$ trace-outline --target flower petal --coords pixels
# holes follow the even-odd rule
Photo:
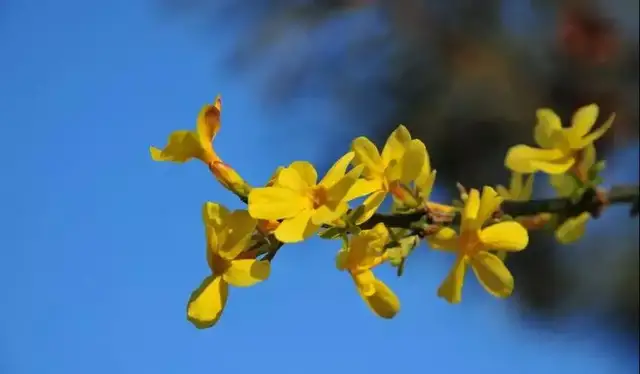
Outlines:
[[[510,148],[507,153],[505,160],[505,166],[515,172],[529,174],[541,170],[539,165],[536,163],[558,161],[567,160],[567,155],[559,149],[541,149],[532,147],[525,145],[517,145]],[[569,165],[563,172],[567,170],[572,165]]]
[[[456,231],[449,227],[442,227],[434,234],[426,237],[427,242],[432,249],[450,251],[454,251],[458,249],[459,243],[459,237]]]
[[[151,158],[155,161],[168,161],[182,163],[190,160],[193,158],[203,158],[203,149],[195,133],[187,130],[181,130],[171,133],[168,139],[167,144],[162,150],[155,147],[150,147]]]
[[[367,297],[372,295],[376,292],[375,285],[375,281],[376,279],[374,273],[370,270],[363,270],[365,271],[350,272],[351,276],[357,287],[359,292],[363,297]]]
[[[347,194],[344,199],[346,201],[350,201],[354,199],[368,195],[376,191],[379,191],[383,189],[382,182],[380,179],[371,180],[363,179],[357,179],[354,183]]]
[[[424,166],[426,157],[426,148],[423,142],[417,139],[413,139],[407,146],[401,162],[401,172],[400,181],[404,183],[409,183],[417,179]]]
[[[311,222],[315,225],[320,226],[324,224],[328,224],[340,218],[347,213],[349,206],[345,203],[340,203],[335,208],[325,205],[323,205],[314,210],[311,218]]]
[[[423,201],[427,201],[430,197],[436,177],[438,171],[434,170],[429,172],[429,174],[422,174],[416,179],[415,183],[418,193],[420,197]],[[422,169],[425,170],[425,168]]]
[[[383,149],[382,154],[382,159],[385,165],[388,165],[391,160],[399,160],[404,154],[406,145],[411,141],[411,136],[409,132],[405,126],[399,125],[390,135],[387,140]]]
[[[471,189],[468,194],[462,213],[462,219],[461,230],[465,231],[475,226],[475,221],[478,215],[480,207],[480,195],[478,189]]]
[[[208,164],[212,162],[220,160],[213,150],[212,143],[213,140],[220,128],[221,100],[220,96],[218,95],[213,104],[206,105],[201,109],[196,122],[196,133],[207,159],[204,161]]]
[[[586,225],[591,216],[589,212],[584,212],[578,216],[568,219],[556,230],[555,235],[556,239],[562,244],[568,244],[574,242],[578,240],[583,236],[586,229]]]
[[[357,224],[360,224],[366,221],[373,216],[384,201],[388,192],[382,191],[376,191],[367,197],[363,203],[364,208],[364,212],[356,221]]]
[[[571,134],[574,139],[579,139],[583,137],[590,132],[595,124],[598,117],[599,111],[599,107],[595,104],[592,104],[579,108],[574,114],[572,118]]]
[[[300,194],[304,195],[308,193],[308,189],[312,186],[307,183],[303,177],[296,168],[291,166],[285,168],[278,173],[277,179],[275,184],[277,187],[286,188],[294,191]]]
[[[490,226],[481,230],[479,237],[486,250],[520,251],[527,247],[529,239],[527,230],[519,223],[515,221],[505,221]]]
[[[372,295],[366,296],[361,293],[362,298],[370,309],[378,316],[387,319],[391,319],[399,312],[400,306],[400,301],[393,291],[384,283],[378,279],[375,279],[372,284],[375,291]]]
[[[230,265],[223,274],[223,279],[231,285],[237,287],[248,287],[265,280],[270,276],[270,263],[267,261],[262,261],[254,259],[243,259],[231,261]]]
[[[531,166],[535,169],[552,175],[555,174],[561,174],[566,172],[574,165],[575,161],[575,157],[566,157],[557,160],[549,161],[532,161]]]
[[[565,197],[569,196],[579,187],[577,182],[575,178],[569,175],[565,174],[558,174],[554,175],[549,175],[549,182],[559,196]]]
[[[554,134],[562,129],[561,121],[557,114],[550,109],[543,108],[536,111],[537,123],[534,129],[534,138],[537,144],[544,148],[548,148],[549,149],[554,148],[555,143]]]
[[[384,172],[384,164],[376,146],[370,140],[365,137],[357,137],[352,143],[352,149],[355,153],[354,162],[355,166],[361,164],[365,165],[364,176],[379,175]]]
[[[248,210],[251,216],[258,219],[275,220],[287,218],[294,216],[311,205],[311,201],[307,198],[292,190],[287,188],[277,187],[263,187],[259,188],[253,188],[249,194],[248,199]]]
[[[496,188],[496,190],[501,197],[506,200],[511,200],[512,198],[510,191],[506,189],[503,185],[497,185]]]
[[[218,321],[222,314],[228,297],[228,284],[218,276],[210,276],[205,279],[197,290],[192,293],[187,308],[187,319],[198,328],[202,329],[212,327]]]
[[[355,156],[355,152],[348,152],[335,162],[329,170],[318,184],[323,186],[329,188],[338,182],[342,178],[345,176],[347,168]]]
[[[447,277],[440,286],[437,293],[439,297],[443,298],[449,302],[449,303],[456,304],[461,301],[462,291],[466,269],[466,256],[458,256],[454,264]]]
[[[494,296],[503,298],[511,295],[514,287],[514,280],[511,274],[502,261],[494,255],[488,252],[480,251],[472,257],[470,262],[473,270],[481,284],[487,292]]]
[[[318,177],[317,172],[312,164],[306,161],[295,161],[288,167],[295,170],[296,170],[301,179],[304,181],[307,186],[315,186],[317,182]]]
[[[202,212],[203,222],[207,225],[212,227],[217,230],[222,228],[226,219],[229,214],[229,210],[221,204],[212,202],[207,202],[203,205]]]
[[[305,209],[294,216],[286,219],[282,221],[274,233],[275,237],[282,242],[287,243],[293,243],[302,241],[310,237],[319,229],[319,225],[315,225],[311,221],[313,211],[309,209]]]
[[[486,222],[491,218],[494,213],[499,207],[502,202],[502,199],[494,189],[488,186],[484,186],[482,191],[480,203],[477,216],[475,220],[475,225],[474,229],[478,229]]]
[[[225,228],[226,232],[226,236],[222,244],[219,249],[219,255],[224,258],[230,260],[234,259],[241,254],[244,250],[248,248],[252,239],[257,223],[256,219],[252,218],[246,210],[236,210],[229,214],[226,219],[226,224]]]
[[[584,137],[579,141],[571,145],[573,149],[581,149],[601,138],[611,127],[615,119],[615,113],[613,113],[606,122],[595,131],[588,135]]]
[[[352,190],[355,185],[360,179],[358,179],[363,170],[364,166],[360,165],[355,167],[351,170],[328,189],[327,194],[328,201],[333,203],[333,205],[338,205],[344,202],[349,201],[348,197],[352,194]]]

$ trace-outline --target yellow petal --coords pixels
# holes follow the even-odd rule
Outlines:
[[[296,215],[281,222],[280,224],[274,233],[275,237],[282,242],[287,243],[293,243],[302,241],[312,236],[319,229],[319,225],[316,225],[311,222],[312,210],[307,209],[300,212]]]
[[[405,152],[405,147],[411,140],[411,135],[404,125],[399,125],[390,135],[387,140],[383,149],[382,154],[382,159],[385,165],[388,165],[391,160],[399,160]]]
[[[582,157],[580,163],[580,167],[582,171],[586,174],[589,170],[595,163],[597,159],[596,150],[594,144],[588,144],[582,151]]]
[[[374,313],[380,317],[387,319],[393,318],[399,311],[400,307],[400,302],[398,298],[395,294],[386,284],[376,278],[372,284],[375,291],[371,296],[366,296],[361,293],[363,299],[367,305]]]
[[[426,152],[426,148],[423,142],[417,139],[413,139],[407,146],[406,150],[402,158],[401,165],[401,172],[400,181],[404,183],[409,183],[417,179],[425,163]]]
[[[354,162],[356,165],[361,164],[365,165],[364,176],[383,174],[384,170],[384,164],[376,146],[370,140],[365,137],[357,137],[352,143],[352,149],[355,153]]]
[[[490,226],[481,230],[479,237],[486,250],[500,250],[513,252],[516,251],[520,251],[526,248],[529,239],[527,230],[519,223],[515,221],[505,221]]]
[[[207,225],[212,227],[217,230],[218,230],[223,226],[226,219],[229,214],[229,210],[221,204],[212,202],[206,202],[203,206],[202,212],[203,222]]]
[[[462,213],[462,226],[461,230],[465,231],[469,229],[473,229],[480,207],[480,195],[478,189],[471,189],[468,194]]]
[[[549,181],[551,185],[556,191],[559,196],[570,196],[579,186],[574,178],[566,174],[559,174],[555,175],[549,175]]]
[[[615,114],[612,114],[606,122],[595,131],[573,144],[571,144],[572,149],[581,149],[601,138],[611,127],[615,119]]]
[[[243,259],[231,261],[230,265],[223,274],[223,279],[231,285],[237,287],[248,287],[265,280],[270,276],[270,263],[267,261],[262,261],[254,259]]]
[[[433,249],[451,251],[457,250],[459,237],[455,230],[449,227],[441,227],[435,234],[427,236],[426,239],[429,245]]]
[[[364,167],[363,165],[359,165],[351,170],[328,189],[327,193],[327,197],[329,202],[333,202],[334,205],[343,202],[349,201],[348,197],[349,198],[352,193],[355,184],[359,181],[359,177],[362,172]]]
[[[364,209],[364,213],[357,219],[356,223],[360,224],[366,221],[374,215],[386,197],[387,193],[384,191],[376,191],[367,197],[363,203]]]
[[[514,195],[514,196],[518,196],[522,190],[523,186],[522,179],[522,175],[521,173],[513,172],[512,174],[511,172],[510,187],[510,193]]]
[[[440,286],[437,293],[439,297],[443,298],[449,302],[455,304],[461,302],[462,291],[466,267],[466,258],[463,256],[458,256],[454,264],[447,277]]]
[[[515,172],[529,174],[540,170],[537,163],[544,162],[560,161],[567,158],[565,153],[558,149],[541,149],[523,145],[517,145],[510,148],[507,153],[505,161],[505,166]],[[563,172],[567,170],[572,165],[569,165]]]
[[[572,155],[561,159],[550,161],[532,161],[531,166],[537,170],[553,175],[554,174],[561,174],[566,172],[575,164],[575,159]]]
[[[165,148],[161,150],[155,147],[150,147],[151,158],[155,161],[168,161],[182,163],[190,160],[193,158],[202,158],[203,154],[203,149],[196,135],[192,131],[180,130],[170,134]]]
[[[537,144],[544,148],[554,148],[555,144],[554,134],[562,129],[561,120],[552,110],[545,108],[536,111],[537,123],[534,129],[534,137]]]
[[[248,210],[251,216],[258,219],[275,220],[291,217],[297,214],[304,209],[308,209],[312,202],[306,197],[290,189],[278,187],[264,187],[260,188],[253,188],[249,194],[248,199]]]
[[[363,297],[367,297],[372,295],[376,292],[375,286],[375,282],[376,278],[371,270],[364,270],[366,271],[351,272],[352,279],[353,279],[359,292]]]
[[[221,100],[219,96],[217,96],[214,104],[205,105],[201,110],[198,116],[196,124],[196,132],[200,142],[206,154],[210,157],[207,163],[218,160],[218,159],[213,150],[212,141],[220,128],[220,118]]]
[[[218,252],[221,257],[230,260],[234,259],[248,247],[257,224],[256,220],[250,216],[248,212],[243,210],[235,210],[226,217],[226,224],[225,228],[226,234],[224,241],[220,247]]]
[[[334,207],[332,207],[325,205],[321,206],[314,210],[311,218],[311,222],[316,225],[320,226],[324,224],[328,224],[338,219],[347,213],[349,207],[345,202]]]
[[[281,170],[278,175],[275,186],[285,188],[295,191],[300,194],[305,195],[307,194],[309,189],[313,185],[308,184],[303,178],[296,168],[290,166]]]
[[[481,251],[474,255],[471,259],[471,266],[478,279],[487,292],[494,296],[503,298],[511,295],[514,287],[514,280],[511,274],[504,264],[502,260],[490,253]]]
[[[517,200],[523,201],[531,199],[531,198],[533,191],[534,175],[536,174],[530,174],[526,179],[525,183],[517,197]]]
[[[562,244],[568,244],[576,241],[580,239],[584,234],[586,227],[586,225],[591,216],[588,212],[585,212],[576,217],[570,218],[567,220],[556,230],[555,235],[556,239]]]
[[[295,161],[288,167],[298,172],[299,177],[302,179],[307,186],[315,186],[317,182],[317,176],[318,178],[317,172],[312,164],[306,161]]]
[[[480,203],[477,216],[475,220],[475,225],[473,229],[479,229],[483,224],[489,220],[499,207],[502,202],[502,199],[494,189],[488,186],[484,186],[482,191]]]
[[[344,177],[347,168],[355,156],[355,152],[348,152],[335,162],[329,170],[318,184],[328,188],[332,186],[337,183],[340,179]]]
[[[427,201],[430,197],[436,177],[438,171],[434,170],[429,173],[429,174],[425,179],[422,174],[415,182],[418,193],[420,197],[423,201]]]
[[[336,268],[341,271],[346,270],[347,266],[348,266],[349,258],[350,255],[348,250],[343,248],[341,249],[340,249],[336,256]]]
[[[496,190],[500,196],[506,200],[511,200],[512,198],[510,191],[506,189],[503,185],[497,185],[496,188]]]
[[[591,104],[586,106],[579,108],[574,114],[572,118],[571,134],[574,139],[579,139],[583,137],[590,132],[595,124],[598,117],[599,111],[598,105]]]
[[[380,179],[371,180],[363,179],[359,179],[354,182],[354,184],[349,191],[345,197],[344,201],[349,201],[354,199],[368,195],[376,191],[379,191],[383,189],[382,182]]]
[[[197,290],[193,292],[188,303],[187,310],[187,319],[197,327],[202,329],[212,327],[218,321],[222,314],[228,297],[228,284],[218,276],[210,276],[205,279]]]

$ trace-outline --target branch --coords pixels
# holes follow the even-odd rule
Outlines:
[[[640,194],[638,185],[614,186],[608,191],[588,189],[578,201],[565,197],[524,201],[505,200],[501,205],[497,215],[508,215],[512,217],[535,216],[544,213],[559,214],[567,218],[577,216],[584,212],[588,212],[595,218],[599,217],[604,208],[613,204],[631,204],[630,216],[638,215],[638,203]],[[434,211],[418,211],[407,214],[375,214],[366,222],[361,225],[361,229],[369,229],[381,222],[392,228],[410,228],[412,224],[426,218],[426,222],[430,224],[441,224],[448,225],[460,223],[461,216],[459,212],[451,213],[445,213]]]

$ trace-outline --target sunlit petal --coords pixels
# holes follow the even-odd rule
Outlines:
[[[210,276],[205,279],[197,290],[193,292],[188,303],[187,310],[187,319],[200,329],[212,327],[218,321],[222,314],[228,297],[228,284],[218,276]]]
[[[562,129],[561,120],[551,109],[543,108],[536,111],[537,123],[534,129],[534,137],[537,144],[544,148],[554,148],[554,139],[553,134]]]
[[[328,188],[332,186],[340,180],[345,174],[348,166],[355,156],[355,152],[348,152],[335,162],[319,183],[321,185]]]
[[[497,223],[481,230],[479,237],[486,250],[498,250],[514,252],[524,250],[528,244],[529,239],[527,230],[519,223],[515,221],[506,221]]]
[[[615,113],[613,113],[606,122],[595,131],[584,137],[579,141],[571,145],[573,149],[581,149],[601,138],[611,127],[615,119]]]
[[[393,318],[400,310],[400,302],[396,294],[384,283],[378,279],[374,279],[373,286],[374,290],[373,294],[366,296],[361,293],[364,301],[373,312],[380,317],[387,319]]]
[[[400,181],[404,183],[409,183],[415,180],[420,174],[426,161],[426,148],[423,142],[417,139],[413,139],[408,144],[405,152],[402,157],[401,166],[402,171],[401,172]]]
[[[448,275],[439,288],[437,293],[439,297],[443,298],[449,302],[455,304],[460,302],[462,298],[462,291],[466,269],[466,258],[463,256],[458,256],[453,266]]]
[[[411,137],[409,132],[404,125],[399,125],[390,135],[387,140],[383,149],[382,154],[382,159],[385,165],[388,165],[391,160],[399,160],[405,152],[405,148],[406,144],[410,142]]]
[[[360,224],[366,221],[373,216],[379,208],[388,194],[384,191],[376,191],[367,197],[363,203],[364,209],[364,213],[357,219],[356,223]]]
[[[275,237],[282,242],[287,243],[293,243],[302,241],[313,235],[319,229],[319,225],[312,224],[311,218],[314,211],[307,209],[300,212],[296,215],[283,221],[274,232]]]
[[[223,279],[231,285],[237,287],[248,287],[265,280],[270,276],[270,263],[267,261],[262,261],[254,259],[243,259],[241,260],[237,260],[231,261],[230,266],[228,267],[223,275]]]
[[[203,149],[195,133],[191,131],[183,130],[172,132],[168,139],[167,144],[162,150],[155,147],[150,147],[151,158],[155,161],[168,161],[182,163],[190,160],[193,158],[203,158]]]
[[[287,188],[275,187],[264,187],[260,188],[253,188],[248,197],[248,210],[251,216],[258,219],[276,220],[291,217],[297,214],[302,210],[307,208],[311,205],[311,201],[307,197]]]
[[[579,108],[574,114],[572,118],[571,134],[574,139],[579,139],[583,137],[589,133],[595,124],[598,117],[599,111],[599,107],[595,104],[592,104]]]
[[[511,274],[502,261],[496,256],[488,252],[479,252],[472,257],[470,262],[473,270],[481,284],[487,292],[494,296],[503,298],[511,295],[514,287],[514,280]]]
[[[355,153],[354,162],[356,165],[361,164],[365,165],[364,175],[369,175],[382,174],[384,171],[384,164],[376,146],[370,140],[365,137],[357,137],[352,143],[352,149]]]
[[[537,163],[544,162],[550,162],[562,160],[567,158],[566,154],[560,150],[556,149],[541,149],[523,145],[517,145],[510,148],[507,153],[505,160],[505,166],[515,172],[527,174],[533,173],[540,170]],[[567,169],[571,166],[570,164]]]
[[[450,251],[454,251],[458,249],[459,243],[459,237],[456,231],[449,227],[442,227],[434,234],[426,237],[427,242],[432,249]]]
[[[318,177],[317,172],[312,164],[306,161],[295,161],[288,167],[295,170],[296,170],[301,178],[307,186],[315,186],[317,182]]]
[[[567,219],[556,231],[555,234],[556,239],[562,244],[568,244],[576,241],[580,239],[584,234],[586,229],[586,225],[591,217],[590,213],[584,212],[578,216]]]

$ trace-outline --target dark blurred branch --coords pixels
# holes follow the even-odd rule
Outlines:
[[[533,216],[545,213],[559,214],[567,218],[574,217],[584,212],[588,212],[596,219],[605,207],[612,204],[632,204],[631,215],[637,215],[638,211],[637,207],[640,194],[639,185],[622,185],[612,187],[608,192],[591,189],[587,190],[578,201],[567,198],[556,198],[521,201],[505,200],[500,207],[499,214],[504,214],[514,217]],[[376,214],[359,227],[369,229],[382,222],[388,227],[399,228],[409,228],[424,219],[427,224],[456,224],[460,222],[461,217],[459,212],[446,213],[433,209],[426,211],[420,211],[407,214]]]

